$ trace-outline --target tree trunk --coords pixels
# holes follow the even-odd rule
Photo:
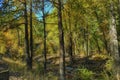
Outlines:
[[[75,38],[73,41],[73,46],[74,44],[73,48],[73,52],[74,50],[73,55],[74,57],[77,52],[77,44],[76,46],[77,42],[76,44],[77,40]],[[78,20],[76,19],[74,23],[75,23],[74,26],[76,30],[77,26]],[[76,17],[77,17],[77,16],[76,15]],[[73,34],[74,34],[74,33],[73,32]]]
[[[32,22],[32,0],[30,0],[30,69],[32,69],[32,64],[33,52],[33,35]]]
[[[108,44],[105,33],[103,29],[102,28],[103,37],[106,50],[108,54],[110,54]]]
[[[120,80],[120,60],[118,48],[118,44],[117,35],[116,26],[114,14],[113,3],[114,2],[111,2],[110,11],[110,16],[111,20],[110,25],[109,35],[110,39],[110,52],[113,58],[114,62],[113,69],[114,75],[115,75],[117,80]]]
[[[62,21],[62,14],[61,9],[62,3],[61,5],[61,0],[58,0],[58,25],[59,35],[60,49],[60,80],[65,80],[65,56],[64,43],[64,35]]]
[[[87,25],[86,32],[86,48],[87,56],[89,56],[89,34],[88,27]]]
[[[20,36],[20,32],[19,29],[16,29],[17,31],[18,42],[18,46],[20,46],[21,42]]]
[[[95,33],[93,37],[96,43],[98,50],[98,51],[100,55],[101,51],[98,40],[95,36]]]
[[[119,19],[118,22],[119,20],[119,25],[117,26],[120,26],[120,0],[118,0],[118,15]],[[120,55],[120,43],[119,43],[118,42],[119,52],[119,57]],[[118,41],[120,42],[120,38],[120,34],[118,34],[118,38],[119,36]],[[117,30],[120,31],[120,28]]]
[[[72,36],[71,25],[71,21],[70,16],[71,18],[70,12],[68,12],[69,20],[69,49],[70,61],[71,65],[73,62],[73,51],[72,44],[73,46]]]
[[[25,49],[26,57],[26,61],[27,69],[30,69],[30,56],[29,49],[29,45],[28,32],[28,21],[27,17],[28,19],[27,12],[27,7],[26,0],[25,0],[24,5],[25,10],[24,8],[24,13],[25,25]]]
[[[84,39],[83,44],[83,48],[85,55],[86,53],[86,31],[87,30],[83,29],[83,37]]]
[[[44,32],[44,75],[46,72],[47,65],[46,67],[47,58],[46,53],[47,55],[46,48],[46,22],[45,17],[45,13],[44,9],[45,11],[44,6],[44,0],[42,0],[43,7],[42,10],[43,16],[43,20]]]

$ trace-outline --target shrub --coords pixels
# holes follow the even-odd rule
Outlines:
[[[85,68],[80,68],[82,69],[77,69],[76,71],[75,80],[92,80],[93,78],[93,74],[95,74],[91,71]]]
[[[105,67],[107,71],[111,71],[112,70],[113,60],[111,60],[111,59],[107,61],[105,65]]]

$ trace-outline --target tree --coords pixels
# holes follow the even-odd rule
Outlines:
[[[46,53],[47,55],[46,46],[46,25],[45,12],[45,2],[44,4],[45,0],[42,0],[42,8],[43,20],[44,32],[44,75],[46,72],[46,68],[47,68],[46,64],[47,62],[47,58]]]
[[[114,12],[114,8],[113,1],[111,1],[110,4],[110,27],[109,31],[110,43],[110,53],[112,56],[114,61],[113,68],[114,75],[115,75],[117,80],[120,80],[120,67],[119,69],[120,65],[120,59],[118,47],[117,33],[116,26],[115,17]]]
[[[26,57],[27,69],[31,69],[32,68],[31,65],[30,58],[29,45],[29,40],[28,27],[28,21],[27,8],[27,4],[26,0],[25,0],[23,4],[24,4],[24,13],[25,27],[25,49]]]
[[[33,52],[33,30],[32,25],[33,27],[32,20],[32,12],[33,14],[32,5],[32,0],[30,0],[30,69],[32,69],[32,64]]]
[[[118,36],[118,38],[119,44],[118,42],[119,50],[119,57],[120,55],[120,31],[119,33],[120,29],[119,27],[120,25],[120,0],[118,0],[118,5],[117,3],[118,7],[117,5],[118,9],[118,18],[119,16],[118,21],[118,25],[117,30],[118,34],[117,32]]]
[[[63,30],[62,17],[62,11],[61,13],[62,9],[62,5],[61,0],[58,0],[58,24],[59,36],[60,50],[60,80],[65,80],[65,56],[64,43],[64,34]]]
[[[73,20],[71,18],[72,14],[71,16],[71,11],[72,5],[71,7],[72,4],[71,3],[67,5],[70,7],[67,13],[68,13],[68,19],[69,29],[68,34],[69,32],[69,50],[70,62],[72,65],[73,61],[73,40],[72,37],[73,39],[72,35],[73,37],[72,30],[71,20]]]

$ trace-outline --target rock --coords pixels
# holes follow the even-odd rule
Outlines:
[[[72,71],[74,69],[71,67],[66,67],[66,70]]]
[[[73,71],[73,68],[71,67],[66,67],[66,73],[70,73],[70,75]]]

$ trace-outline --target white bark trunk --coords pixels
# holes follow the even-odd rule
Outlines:
[[[119,69],[120,65],[119,67],[120,61],[119,53],[118,46],[117,33],[116,28],[116,24],[114,15],[113,10],[114,12],[113,8],[113,4],[111,2],[111,5],[110,18],[111,16],[110,25],[109,35],[110,39],[110,53],[112,56],[114,61],[113,70],[115,77],[116,75],[117,80],[120,80],[120,67]]]

